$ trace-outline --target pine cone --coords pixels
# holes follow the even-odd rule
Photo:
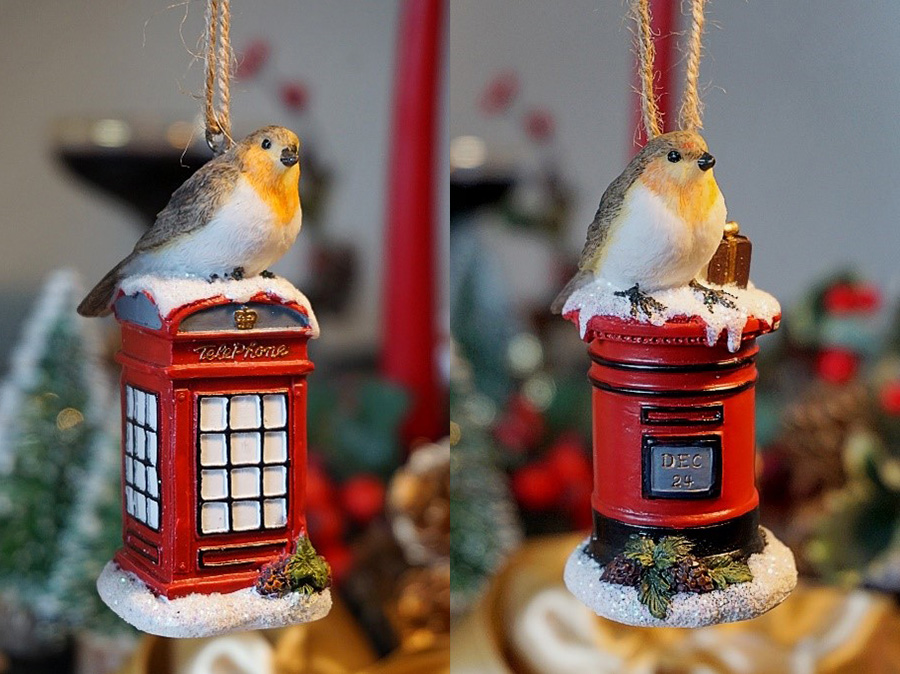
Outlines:
[[[791,469],[791,494],[796,499],[805,498],[842,486],[846,480],[843,452],[848,435],[856,428],[869,426],[871,422],[867,390],[861,383],[849,383],[841,386],[820,384],[809,389],[783,412],[782,425],[777,445]]]
[[[715,589],[715,585],[707,567],[693,555],[689,555],[672,566],[670,570],[672,585],[676,592],[704,593]]]
[[[258,593],[264,596],[272,596],[281,597],[287,595],[290,591],[290,587],[285,572],[285,566],[286,560],[282,559],[263,568],[257,581],[256,586]]]
[[[615,557],[605,566],[600,581],[627,586],[636,586],[640,579],[641,567],[639,563],[622,555],[624,554],[620,554]]]

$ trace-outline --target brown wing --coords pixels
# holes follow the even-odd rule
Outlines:
[[[622,173],[608,186],[601,199],[598,209],[592,222],[588,229],[586,240],[579,263],[579,270],[593,269],[596,256],[608,237],[612,225],[621,210],[627,192],[655,154],[647,151],[646,145],[644,150],[637,154]]]
[[[208,161],[174,192],[168,204],[158,215],[154,225],[138,240],[133,252],[138,253],[157,248],[183,235],[199,229],[208,223],[226,200],[232,195],[239,179],[240,172],[230,152]]]

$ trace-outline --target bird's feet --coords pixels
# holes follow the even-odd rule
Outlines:
[[[634,318],[638,318],[639,311],[644,313],[647,318],[651,319],[654,313],[660,313],[666,310],[665,306],[648,294],[640,290],[638,283],[626,290],[613,292],[617,296],[627,298],[631,304],[630,314]]]
[[[221,278],[219,275],[214,273],[209,276],[207,280],[211,284],[217,281]]]
[[[232,278],[231,279],[239,281],[244,279],[245,273],[244,267],[235,267],[230,273],[225,276]]]
[[[276,278],[276,274],[273,273],[268,270],[262,270],[264,271],[260,272],[260,276],[266,279],[272,279]]]
[[[715,304],[731,309],[736,309],[735,296],[721,289],[715,289],[704,286],[695,280],[692,280],[689,285],[691,289],[701,294],[702,300],[704,304],[710,312],[713,313]]]

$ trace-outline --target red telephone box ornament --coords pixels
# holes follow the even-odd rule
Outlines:
[[[735,307],[704,307],[687,287],[670,289],[656,296],[668,309],[662,320],[641,321],[615,310],[611,290],[598,286],[575,290],[563,313],[581,327],[591,361],[589,376],[593,389],[593,532],[573,553],[565,569],[565,581],[571,592],[600,615],[626,624],[691,627],[756,617],[781,602],[797,583],[792,552],[759,524],[755,471],[754,408],[757,338],[777,328],[781,317],[777,302],[765,293],[731,279],[725,288]],[[732,244],[726,235],[723,246]]]
[[[305,297],[284,280],[258,277],[241,281],[167,280],[146,276],[124,280],[113,307],[122,332],[122,346],[117,358],[123,368],[121,382],[123,441],[123,546],[98,580],[98,592],[111,609],[141,630],[165,636],[203,636],[230,631],[310,621],[324,616],[331,606],[326,567],[305,539],[306,417],[307,377],[314,367],[307,354],[307,341],[319,335],[315,317]],[[277,585],[279,564],[290,563],[291,556],[305,556],[325,576],[295,592]]]

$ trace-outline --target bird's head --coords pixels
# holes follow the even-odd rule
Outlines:
[[[640,153],[645,163],[643,178],[667,187],[689,188],[707,181],[714,181],[712,168],[715,164],[715,158],[710,154],[705,140],[698,133],[690,131],[675,131],[658,136],[650,140]]]
[[[299,156],[300,140],[295,133],[286,128],[278,126],[267,126],[252,133],[235,146],[234,151],[242,166],[243,171],[254,174],[258,179],[293,180],[295,184],[299,177]]]

